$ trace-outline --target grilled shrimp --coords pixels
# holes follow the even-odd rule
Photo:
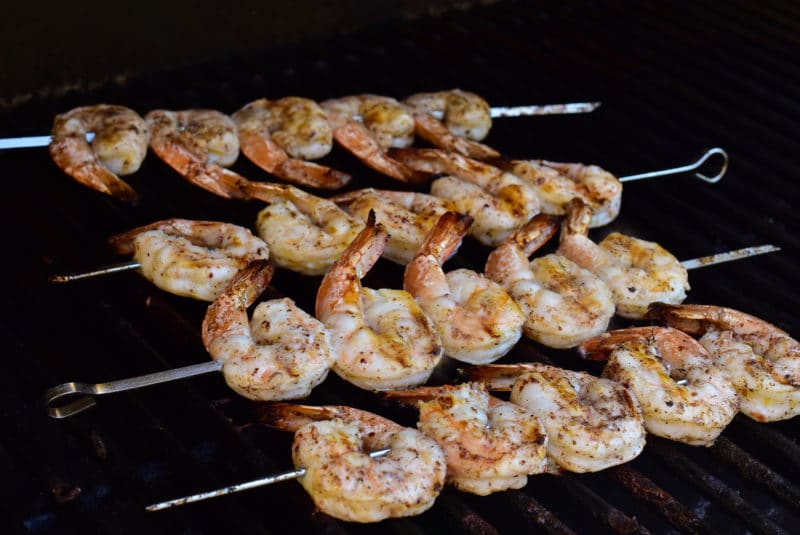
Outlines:
[[[254,163],[266,171],[284,180],[298,184],[323,189],[336,189],[342,187],[351,179],[349,175],[321,165],[306,161],[323,157],[331,151],[333,142],[332,131],[327,116],[320,106],[312,100],[298,97],[287,97],[272,101],[261,99],[253,101],[234,113],[232,117],[237,127],[242,152]]]
[[[650,242],[614,232],[609,235],[597,245],[588,238],[589,222],[591,215],[591,207],[576,198],[569,204],[567,218],[562,230],[558,253],[570,259],[580,266],[594,273],[608,285],[612,292],[617,314],[627,318],[639,319],[646,315],[649,304],[656,302],[679,303],[683,301],[689,288],[687,271],[672,254],[655,242]]]
[[[489,254],[485,268],[485,275],[506,289],[519,304],[525,316],[524,332],[526,336],[549,347],[560,348],[574,347],[584,341],[605,331],[614,313],[615,307],[611,292],[607,285],[591,272],[581,267],[562,255],[552,254],[529,261],[529,256],[543,245],[557,230],[557,217],[540,213],[519,229]]]
[[[269,255],[268,245],[245,228],[227,223],[208,221],[197,221],[182,219],[168,219],[149,224],[109,238],[110,245],[120,254],[133,254],[133,260],[141,264],[140,272],[158,287],[168,292],[201,300],[214,301],[238,271],[254,260],[267,259]]]
[[[565,214],[568,203],[575,197],[579,198],[591,207],[592,212],[588,227],[592,228],[608,224],[616,218],[620,210],[622,195],[622,183],[612,174],[595,165],[586,166],[582,164],[559,163],[541,160],[511,160],[495,164],[519,177],[535,190],[541,204],[541,211],[548,214],[561,215]]]
[[[92,106],[79,107],[55,117],[49,151],[55,163],[66,173],[83,185],[126,201],[135,201],[139,196],[129,185],[117,176],[135,173],[139,168],[146,154],[148,139],[148,130],[145,122],[135,111],[122,106],[101,104]],[[91,144],[86,141],[86,133],[96,134]]]
[[[414,110],[415,133],[437,147],[479,159],[498,157],[499,153],[494,149],[478,142],[487,136],[491,127],[490,107],[484,99],[475,94],[457,89],[454,90],[414,94],[405,99],[404,103]],[[435,118],[432,114],[437,112],[443,115],[442,121]]]
[[[517,177],[510,173],[503,172],[495,167],[457,154],[435,149],[400,149],[389,151],[392,155],[416,170],[426,173],[446,173],[450,175],[435,180],[431,185],[431,194],[452,201],[459,212],[472,216],[474,221],[469,233],[486,246],[496,246],[509,236],[514,230],[539,212],[539,202],[533,190]]]
[[[609,357],[602,376],[619,381],[631,390],[639,401],[647,430],[652,434],[693,445],[710,446],[739,410],[739,400],[726,372],[715,364],[714,359],[696,340],[676,329],[657,327],[639,327],[613,331],[584,342],[580,347],[581,354],[590,359]]]
[[[159,157],[191,183],[225,198],[241,198],[238,189],[227,185],[247,180],[236,173],[224,168],[233,164],[238,156],[240,146],[235,124],[231,118],[217,111],[193,109],[180,111],[155,110],[148,113],[145,118],[150,132],[150,147]]]
[[[442,357],[442,344],[434,325],[408,292],[388,289],[374,290],[362,287],[361,280],[379,258],[389,237],[372,215],[366,226],[323,278],[316,298],[316,315],[330,330],[333,343],[338,355],[333,370],[344,379],[364,389],[381,390],[405,388],[423,383],[427,380]]]
[[[403,427],[387,419],[365,411],[343,406],[323,406],[319,407],[278,403],[261,408],[261,420],[278,428],[295,432],[291,455],[295,466],[305,468],[305,473],[299,480],[321,511],[338,519],[354,522],[375,522],[392,517],[401,517],[419,514],[431,507],[444,485],[446,466],[444,454],[435,441],[415,429]],[[389,448],[387,455],[371,459],[369,452]]]
[[[297,399],[308,396],[313,388],[325,379],[335,358],[326,328],[319,321],[301,309],[290,298],[276,299],[259,303],[248,323],[247,309],[267,287],[274,271],[265,259],[250,263],[236,275],[222,293],[208,308],[202,326],[203,344],[213,359],[224,361],[222,371],[228,385],[240,395],[257,400]]]
[[[542,473],[546,468],[546,445],[548,440],[543,427],[535,415],[523,407],[491,397],[481,383],[465,383],[455,386],[426,387],[389,393],[388,397],[408,402],[418,402],[419,412],[418,429],[434,439],[443,448],[447,464],[447,482],[460,490],[480,495],[526,486],[528,475]]]
[[[765,422],[787,419],[800,414],[800,344],[779,328],[751,315],[729,308],[707,305],[667,305],[658,303],[652,306],[649,315],[690,334],[702,336],[699,341],[711,354],[718,365],[727,371],[739,396],[741,412],[755,420]]]
[[[376,219],[389,233],[389,240],[383,252],[383,257],[401,265],[406,265],[411,261],[440,216],[449,210],[454,209],[454,205],[446,200],[422,193],[373,189],[369,188],[339,195],[329,199],[346,207],[347,212],[366,223],[370,211],[375,211]]]
[[[596,472],[631,460],[640,454],[645,444],[646,435],[641,411],[638,401],[626,387],[613,380],[595,377],[587,373],[567,370],[539,363],[478,366],[468,368],[467,375],[473,380],[481,381],[491,390],[511,390],[510,400],[526,408],[538,417],[543,424],[548,437],[547,454],[559,467],[572,472]]]
[[[447,211],[438,221],[412,261],[406,267],[404,278],[404,289],[410,293],[432,320],[441,337],[445,355],[458,360],[475,364],[491,362],[501,357],[511,350],[520,338],[525,317],[518,304],[500,285],[471,270],[459,269],[445,274],[441,266],[458,246],[471,224],[471,218]]]

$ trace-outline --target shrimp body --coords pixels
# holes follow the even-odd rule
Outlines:
[[[519,304],[525,316],[524,332],[526,336],[549,347],[560,348],[574,347],[584,341],[605,331],[614,312],[615,307],[610,288],[599,278],[562,255],[552,254],[529,261],[529,256],[549,239],[557,229],[557,220],[552,216],[540,214],[519,229],[489,254],[485,268],[485,275],[506,289]]]
[[[418,429],[434,439],[443,448],[447,462],[447,482],[460,490],[482,495],[504,490],[522,488],[527,482],[527,476],[544,472],[546,467],[546,445],[548,440],[543,427],[535,415],[523,407],[491,397],[481,383],[464,383],[456,386],[426,387],[405,391],[390,393],[388,397],[408,401],[418,401],[419,413]]]
[[[305,469],[305,475],[299,480],[321,511],[338,519],[354,522],[375,522],[392,517],[403,517],[419,514],[431,507],[444,485],[446,466],[444,454],[436,442],[419,431],[401,426],[385,418],[360,410],[342,406],[326,406],[320,407],[273,404],[264,409],[262,419],[267,418],[269,423],[282,429],[296,431],[291,452],[294,464]],[[382,457],[372,459],[368,453],[389,447],[389,452]]]
[[[561,468],[573,472],[594,472],[629,461],[639,455],[644,447],[646,435],[639,402],[628,389],[619,382],[593,376],[587,373],[567,370],[539,363],[478,366],[469,371],[469,377],[483,381],[491,391],[511,389],[510,400],[528,409],[540,419],[548,436],[547,455]]]
[[[140,272],[158,287],[171,293],[207,301],[215,300],[238,271],[254,260],[267,259],[269,255],[268,245],[245,228],[227,223],[178,219],[168,219],[137,228],[110,238],[111,245],[120,254],[133,254],[133,260],[141,264]]]
[[[590,358],[610,352],[603,376],[619,381],[632,391],[639,401],[647,430],[656,435],[693,445],[710,446],[739,410],[739,400],[726,372],[715,364],[714,359],[696,340],[676,329],[655,327],[641,327],[612,331],[588,341],[579,350]]]
[[[335,356],[331,348],[327,331],[321,322],[302,310],[289,298],[277,299],[259,303],[248,323],[247,309],[266,288],[273,273],[272,267],[265,261],[257,261],[250,264],[234,277],[224,291],[208,308],[202,327],[203,343],[213,359],[224,361],[222,371],[229,386],[240,395],[257,400],[295,399],[308,396],[313,388],[325,379]]]
[[[374,216],[321,281],[316,300],[316,316],[329,328],[338,357],[332,369],[341,377],[361,388],[375,390],[388,390],[414,386],[425,382],[442,357],[442,344],[434,325],[408,292],[388,289],[374,290],[362,287],[360,280],[379,258],[388,238],[386,232],[374,223]]]
[[[458,360],[475,364],[491,362],[501,357],[511,350],[520,338],[525,317],[516,302],[500,285],[473,271],[466,269],[459,269],[445,274],[441,266],[460,243],[471,222],[469,217],[447,212],[438,221],[415,257],[406,267],[404,279],[404,289],[411,293],[436,326],[441,337],[445,355]]]
[[[139,196],[129,185],[117,176],[135,173],[139,168],[146,154],[148,139],[148,130],[145,122],[135,111],[122,106],[102,104],[80,107],[55,117],[49,151],[55,163],[65,172],[81,184],[123,200],[134,201]],[[95,136],[91,144],[86,141],[86,134],[94,132]]]
[[[502,166],[533,187],[540,201],[543,214],[565,215],[567,205],[573,198],[578,197],[591,207],[592,213],[588,227],[592,228],[608,224],[616,218],[620,211],[622,195],[622,185],[616,177],[598,166],[590,165],[551,162],[542,160],[513,160]]]
[[[718,365],[727,371],[739,396],[741,412],[753,419],[762,422],[768,422],[788,419],[800,414],[800,343],[779,328],[751,315],[729,308],[707,305],[680,305],[674,306],[657,304],[652,307],[650,315],[686,332],[697,335],[702,334],[699,343],[713,355]]]
[[[320,106],[312,100],[298,97],[287,97],[272,101],[261,99],[253,101],[234,113],[232,117],[237,126],[242,152],[257,165],[266,171],[288,181],[317,188],[333,189],[341,187],[351,179],[350,175],[307,161],[323,157],[331,151],[333,142],[332,131],[327,116]]]
[[[408,108],[392,98],[369,94],[360,94],[324,101],[322,105],[326,111],[341,117],[360,117],[362,122],[370,131],[381,148],[385,150],[391,147],[403,148],[408,147],[413,143],[414,135],[414,119]]]
[[[653,302],[680,303],[686,298],[686,292],[690,289],[687,271],[676,258],[659,244],[614,232],[608,235],[599,245],[588,239],[588,222],[591,211],[589,206],[576,199],[571,202],[566,221],[562,231],[558,253],[595,274],[608,285],[613,295],[617,314],[627,318],[640,319],[646,315],[648,306]]]

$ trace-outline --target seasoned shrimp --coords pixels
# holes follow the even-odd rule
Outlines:
[[[444,485],[446,466],[444,454],[435,441],[417,430],[401,426],[387,419],[365,411],[343,406],[323,406],[319,407],[278,403],[263,407],[259,418],[268,424],[281,429],[295,432],[291,455],[295,466],[305,468],[305,473],[299,480],[321,511],[338,519],[354,522],[375,522],[392,517],[401,517],[419,514],[431,507]],[[387,455],[372,459],[368,453],[389,447]]]
[[[592,228],[608,224],[616,218],[620,210],[622,195],[622,183],[612,174],[595,165],[586,166],[582,164],[559,163],[541,160],[513,160],[509,161],[492,161],[498,166],[511,172],[523,180],[535,190],[541,204],[542,213],[558,215],[565,214],[568,203],[575,197],[579,198],[589,205],[593,211],[588,227]]]
[[[414,259],[407,265],[404,276],[404,289],[410,293],[432,320],[439,332],[444,348],[444,354],[458,360],[475,364],[491,362],[501,357],[511,350],[521,337],[525,316],[517,303],[500,285],[469,269],[458,269],[445,274],[441,266],[452,254],[469,228],[471,217],[448,212],[441,217],[428,236]]]
[[[657,318],[672,326],[694,335],[702,335],[699,341],[714,357],[718,365],[727,371],[739,396],[741,412],[753,419],[764,423],[791,418],[800,414],[800,343],[779,328],[751,315],[729,308],[707,305],[667,305],[658,303],[651,306],[649,317]]]
[[[533,190],[517,177],[484,163],[457,154],[434,149],[399,149],[390,151],[392,155],[416,170],[427,173],[447,173],[451,175],[437,179],[431,185],[431,194],[452,201],[460,212],[472,216],[474,221],[469,233],[486,246],[496,246],[504,240],[517,228],[539,212],[539,202]]]
[[[327,116],[320,106],[312,100],[298,97],[286,97],[272,101],[260,99],[248,104],[233,114],[232,118],[236,124],[242,151],[250,160],[266,171],[280,178],[297,184],[326,189],[337,189],[345,185],[351,178],[348,174],[307,161],[323,157],[331,151],[333,142],[332,132]]]
[[[511,390],[510,400],[528,409],[541,420],[548,435],[547,455],[563,469],[574,472],[596,472],[631,460],[640,454],[645,444],[646,435],[641,411],[638,401],[626,387],[613,380],[593,376],[587,373],[567,370],[539,363],[524,363],[520,364],[477,366],[467,369],[469,379],[481,381],[491,390]]]
[[[174,294],[207,301],[214,301],[237,272],[254,260],[267,259],[269,255],[268,245],[245,228],[227,223],[208,221],[197,221],[182,219],[168,219],[149,224],[111,237],[108,242],[119,254],[133,254],[133,260],[141,264],[140,272],[158,287]]]
[[[499,153],[494,149],[478,142],[486,137],[491,127],[490,107],[486,101],[476,94],[457,89],[453,90],[414,94],[405,99],[403,103],[414,109],[415,133],[435,146],[478,159],[498,157]],[[432,113],[441,113],[443,117],[442,121],[435,118]]]
[[[594,273],[608,285],[612,292],[617,314],[627,318],[639,319],[646,315],[648,305],[654,302],[681,303],[686,297],[686,292],[690,289],[687,271],[675,257],[660,245],[618,233],[610,233],[599,245],[588,239],[588,223],[591,216],[591,207],[576,198],[569,204],[567,218],[562,230],[558,253],[570,259],[580,266]]]
[[[238,155],[240,145],[235,124],[231,118],[217,111],[196,109],[181,111],[154,110],[148,113],[145,118],[150,132],[150,147],[159,157],[191,183],[225,198],[240,198],[240,193],[237,188],[226,186],[230,182],[235,183],[246,180],[236,173],[224,168],[234,163]]]
[[[715,364],[714,359],[696,340],[676,329],[657,327],[639,327],[613,331],[584,342],[580,347],[581,354],[590,359],[609,357],[602,376],[619,381],[631,390],[639,401],[647,430],[652,434],[693,445],[710,446],[738,412],[739,404],[736,392],[726,372]]]
[[[135,111],[122,106],[101,104],[92,106],[79,107],[55,117],[49,151],[55,163],[66,173],[83,185],[126,201],[138,200],[138,194],[125,182],[117,176],[135,173],[139,168],[146,154],[148,139],[148,130],[145,122]],[[94,132],[95,136],[91,144],[86,141],[86,134]]]
[[[301,398],[309,395],[312,389],[324,380],[335,358],[330,343],[328,333],[322,323],[301,309],[289,298],[271,300],[259,303],[248,323],[247,309],[267,287],[274,271],[266,259],[250,263],[237,274],[218,298],[209,306],[202,324],[202,341],[212,358],[223,362],[222,372],[228,385],[239,394],[248,398],[263,401]]]
[[[534,414],[521,406],[491,397],[481,383],[465,383],[457,386],[423,387],[411,390],[388,393],[388,397],[408,402],[418,402],[419,412],[418,429],[434,439],[443,448],[447,463],[447,482],[460,490],[484,496],[502,490],[522,488],[527,482],[527,476],[544,472],[546,468],[546,447],[548,440],[542,425]]]
[[[376,219],[389,233],[389,240],[383,252],[383,257],[402,265],[406,265],[412,260],[428,233],[442,214],[455,208],[451,202],[434,196],[415,192],[380,190],[369,188],[339,195],[329,199],[345,207],[348,212],[366,223],[370,211],[375,211]]]
[[[614,313],[615,307],[611,291],[606,284],[591,272],[581,267],[562,255],[552,254],[529,261],[529,256],[543,245],[557,231],[558,219],[553,215],[539,214],[519,229],[489,254],[485,268],[485,275],[505,288],[519,304],[525,316],[524,332],[526,336],[549,347],[560,348],[574,347],[584,341],[605,331]]]
[[[427,380],[442,357],[442,345],[434,325],[408,292],[388,289],[374,290],[362,287],[360,281],[379,258],[388,238],[387,233],[375,221],[373,214],[365,227],[323,279],[317,294],[316,315],[330,330],[334,346],[339,356],[332,369],[344,379],[362,388],[374,390],[385,390],[405,388],[423,383]]]

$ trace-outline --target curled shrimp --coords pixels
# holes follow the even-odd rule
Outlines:
[[[411,261],[440,216],[449,210],[454,210],[454,205],[447,200],[423,193],[383,190],[369,188],[335,196],[329,199],[344,207],[351,214],[366,223],[370,211],[375,211],[376,219],[389,233],[389,239],[383,253],[383,257],[401,265],[406,265]]]
[[[635,396],[621,383],[605,378],[598,378],[587,373],[567,370],[539,363],[523,363],[519,364],[478,366],[467,369],[469,378],[486,384],[489,390],[511,390],[510,401],[526,408],[538,417],[543,424],[548,436],[547,455],[561,468],[573,472],[595,472],[627,462],[638,456],[644,448],[646,435],[641,410]]]
[[[652,434],[693,445],[710,446],[738,412],[739,404],[736,392],[726,372],[715,364],[714,359],[703,346],[686,334],[676,329],[659,327],[638,327],[612,331],[587,341],[580,346],[580,353],[589,359],[608,358],[602,376],[619,381],[631,390],[639,401],[647,430]]]
[[[264,401],[302,398],[308,396],[313,388],[325,379],[335,356],[331,348],[328,333],[322,323],[301,309],[289,298],[269,300],[259,303],[248,322],[247,309],[267,287],[275,270],[265,259],[253,262],[239,272],[215,301],[209,306],[202,324],[202,337],[204,345],[213,359],[223,361],[222,371],[227,383],[234,391],[247,398]]]
[[[260,419],[269,425],[295,433],[292,449],[292,456],[295,466],[305,468],[305,473],[299,480],[320,510],[338,519],[354,522],[375,522],[392,517],[403,517],[419,514],[431,507],[444,485],[446,466],[444,454],[435,441],[415,429],[404,427],[387,419],[365,411],[344,406],[313,406],[276,403],[261,409]],[[371,459],[369,452],[389,448],[387,455]]]
[[[597,245],[588,236],[591,207],[578,199],[573,199],[568,206],[567,218],[562,229],[558,253],[595,274],[608,285],[613,295],[617,314],[627,318],[639,319],[646,315],[648,306],[654,302],[681,303],[686,297],[686,292],[690,289],[687,271],[676,258],[659,244],[614,232],[608,235]]]
[[[267,259],[269,255],[268,245],[245,228],[235,225],[221,222],[188,220],[175,218],[156,222],[110,237],[109,244],[120,254],[133,254],[133,260],[141,264],[140,272],[159,288],[174,294],[207,301],[214,301],[238,271],[254,260]]]
[[[387,397],[407,402],[418,402],[419,412],[418,429],[434,439],[443,448],[447,464],[447,482],[460,490],[480,495],[526,486],[528,475],[542,473],[546,467],[546,446],[548,439],[542,425],[534,414],[521,406],[491,397],[482,383],[466,383],[455,386],[421,387],[416,389],[388,393]]]
[[[320,106],[312,100],[298,97],[286,97],[272,101],[260,99],[246,105],[231,116],[237,127],[242,151],[250,160],[266,171],[284,180],[298,184],[323,189],[337,189],[345,185],[351,179],[350,175],[321,165],[306,161],[323,157],[330,152],[333,142],[332,132],[327,116]]]
[[[591,207],[592,213],[588,226],[592,228],[608,224],[616,218],[620,211],[622,195],[622,184],[614,175],[595,165],[588,166],[576,163],[560,163],[541,160],[513,160],[496,163],[500,167],[509,171],[523,180],[535,190],[541,204],[542,213],[558,215],[565,214],[568,203],[575,197],[579,198]]]
[[[452,90],[414,94],[405,99],[404,103],[414,110],[415,133],[437,147],[478,159],[494,158],[500,155],[496,150],[478,142],[487,136],[491,127],[490,107],[486,101],[476,94],[456,89]],[[442,121],[435,118],[432,113],[441,113],[443,117]]]
[[[671,326],[694,335],[702,335],[698,342],[714,356],[718,365],[727,371],[739,396],[741,412],[753,419],[764,423],[791,418],[800,414],[800,343],[784,331],[765,321],[748,314],[730,308],[708,305],[668,305],[659,303],[651,306],[649,317],[656,318]]]
[[[138,195],[129,185],[117,176],[135,173],[139,168],[146,154],[148,139],[148,130],[145,121],[134,111],[124,106],[101,104],[76,108],[55,117],[49,151],[54,161],[62,170],[81,184],[125,201],[137,201]],[[86,134],[94,132],[95,137],[90,145],[86,139]]]
[[[361,280],[380,257],[388,237],[380,225],[375,225],[374,214],[363,229],[322,280],[316,299],[316,316],[329,328],[338,357],[332,369],[341,377],[361,388],[375,390],[388,390],[414,386],[425,382],[442,357],[441,341],[434,325],[408,292],[388,289],[374,290],[362,287]]]
[[[181,111],[154,110],[148,113],[145,118],[150,132],[150,147],[161,159],[191,183],[225,198],[241,198],[239,190],[227,184],[234,184],[247,180],[236,173],[224,168],[233,164],[238,156],[240,146],[235,124],[231,118],[217,111],[211,110],[194,109]]]
[[[558,219],[553,215],[539,214],[517,230],[489,254],[485,268],[485,275],[506,289],[522,308],[525,317],[524,332],[526,336],[549,347],[560,348],[574,347],[584,341],[605,331],[616,310],[611,291],[601,279],[562,255],[552,254],[529,260],[530,255],[544,245],[558,229]]]
[[[511,350],[521,337],[525,316],[517,303],[500,285],[471,270],[459,269],[444,274],[442,266],[458,246],[471,224],[471,218],[447,211],[438,221],[412,261],[406,267],[404,278],[404,289],[410,293],[432,320],[440,333],[445,355],[458,360],[475,364],[491,362],[501,357]]]
[[[517,228],[539,212],[539,202],[533,190],[517,177],[492,166],[455,153],[450,153],[436,149],[398,149],[390,151],[392,155],[412,168],[425,173],[446,173],[453,176],[445,176],[434,181],[431,185],[431,194],[452,201],[459,212],[472,216],[474,221],[469,234],[488,246],[496,246],[504,240]]]

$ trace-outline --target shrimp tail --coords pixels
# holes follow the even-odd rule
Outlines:
[[[432,144],[440,148],[460,153],[462,155],[481,160],[500,157],[500,153],[496,150],[484,144],[454,135],[449,130],[443,123],[428,113],[418,113],[414,115],[415,127],[415,133]]]
[[[425,240],[419,250],[418,255],[431,255],[441,264],[445,262],[457,249],[473,222],[473,217],[449,211],[440,217],[438,221]]]
[[[530,256],[548,242],[553,235],[557,232],[559,227],[560,217],[544,213],[540,213],[535,216],[527,223],[515,231],[507,240],[517,244],[519,248],[525,252],[526,256]]]
[[[259,404],[256,408],[256,419],[262,424],[281,430],[294,432],[309,423],[317,421],[330,420],[341,416],[341,406],[317,406],[287,403],[272,403],[270,404]]]
[[[410,389],[385,392],[382,394],[385,398],[411,405],[431,400],[441,396],[449,394],[453,392],[454,387],[450,385],[442,385],[440,386],[422,386]]]
[[[138,193],[128,184],[95,160],[91,158],[81,158],[74,156],[84,145],[88,145],[85,140],[77,139],[75,135],[66,137],[55,137],[49,148],[50,154],[57,166],[78,182],[83,185],[109,195],[120,200],[131,203],[136,203],[139,199]],[[92,154],[87,148],[86,153]]]
[[[720,321],[721,317],[720,308],[706,305],[674,305],[658,302],[650,305],[647,313],[647,317],[658,321],[687,333],[695,335],[703,334],[707,329],[710,322]]]
[[[592,207],[587,203],[578,197],[574,197],[567,205],[566,210],[567,215],[562,228],[561,240],[566,236],[571,235],[588,235],[592,214]]]
[[[488,390],[495,391],[510,391],[519,376],[527,372],[540,370],[542,365],[537,363],[520,363],[516,364],[496,364],[472,366],[466,366],[460,372],[471,381],[476,381],[484,384]]]
[[[338,189],[346,185],[352,179],[351,175],[326,166],[297,159],[287,159],[276,168],[272,173],[280,178],[296,184],[302,185],[319,189],[332,190]]]
[[[253,304],[268,286],[274,274],[275,270],[274,266],[267,260],[254,260],[238,272],[225,289],[224,293],[235,296],[241,301],[243,306],[246,308]]]

